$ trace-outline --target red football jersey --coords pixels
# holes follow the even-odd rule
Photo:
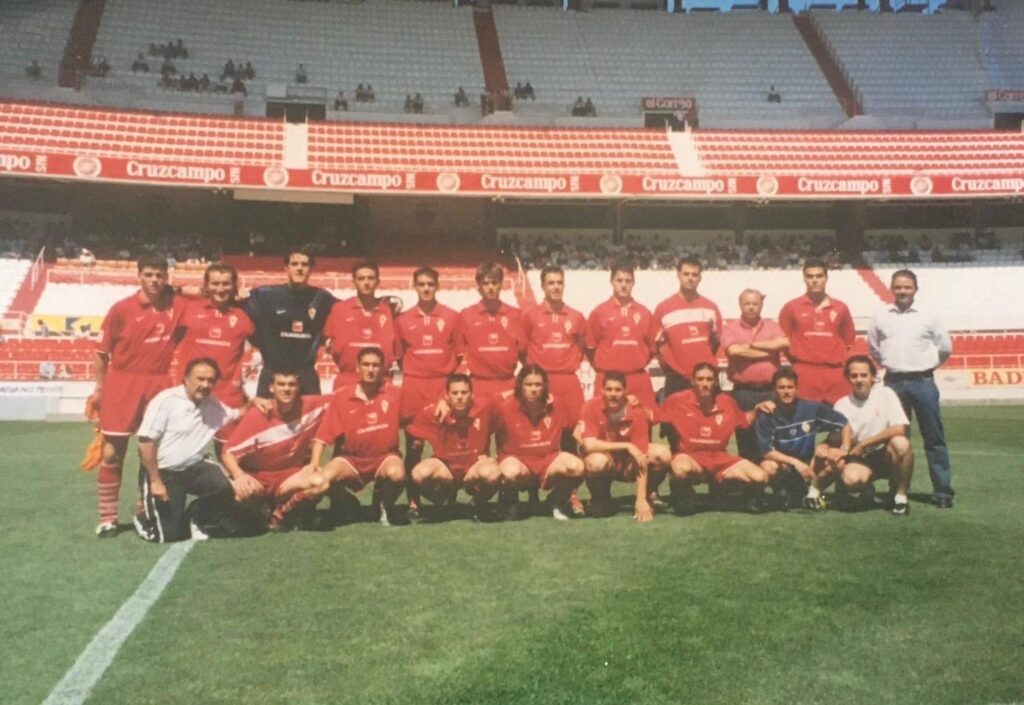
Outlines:
[[[807,295],[786,302],[779,315],[779,324],[790,341],[789,354],[793,360],[804,363],[839,366],[844,364],[848,354],[848,347],[854,345],[856,332],[849,309],[845,304],[828,296],[819,307]]]
[[[452,415],[442,422],[438,422],[435,417],[436,404],[429,405],[419,413],[407,429],[407,433],[430,443],[434,455],[452,469],[466,470],[476,463],[481,455],[489,455],[491,435],[495,424],[495,408],[489,404],[474,403],[466,417],[459,419]]]
[[[610,442],[630,442],[646,453],[649,447],[650,427],[645,408],[638,406],[625,406],[616,414],[612,414],[606,409],[604,400],[598,396],[585,402],[581,414],[580,425],[583,438],[592,438]]]
[[[225,446],[235,457],[246,472],[285,470],[306,465],[310,459],[312,442],[324,416],[332,397],[328,395],[301,396],[301,412],[298,418],[286,422],[275,413],[268,416],[255,407],[249,409],[232,432]]]
[[[680,450],[685,453],[695,452],[724,451],[736,428],[750,428],[746,413],[741,410],[731,396],[724,393],[718,393],[712,410],[706,414],[700,406],[694,390],[687,390],[669,396],[659,409],[660,421],[673,425],[680,437]]]
[[[168,374],[173,360],[175,349],[181,338],[181,323],[187,304],[184,299],[172,295],[165,307],[157,308],[138,292],[114,304],[103,321],[96,350],[109,355],[110,368],[137,374],[152,375]]]
[[[549,373],[577,373],[583,358],[582,344],[585,333],[586,323],[581,313],[565,305],[557,314],[544,302],[524,314],[522,318],[522,338],[526,346],[526,362],[538,365]]]
[[[359,384],[344,387],[334,393],[324,419],[316,433],[316,439],[330,446],[341,440],[344,454],[359,457],[373,457],[399,452],[400,388],[386,382],[375,397],[368,399]]]
[[[572,426],[575,422],[570,420],[563,404],[553,397],[549,402],[544,414],[535,426],[521,409],[518,399],[511,397],[501,401],[497,409],[496,437],[499,453],[515,456],[529,456],[544,457],[560,451],[561,436],[564,429]]]
[[[647,308],[634,301],[622,306],[612,297],[593,309],[587,321],[586,340],[587,348],[595,350],[594,357],[595,369],[599,371],[609,371],[632,372],[644,370],[651,359],[655,345],[656,328],[653,316]]]
[[[691,376],[693,368],[700,362],[707,362],[713,365],[718,363],[712,347],[712,339],[721,336],[722,318],[718,307],[707,298],[698,295],[692,302],[677,292],[659,304],[653,314],[660,328],[660,337],[664,343],[662,353],[665,362],[677,373],[688,380]]]
[[[506,378],[514,376],[519,360],[519,354],[522,347],[521,338],[521,313],[519,309],[502,303],[495,313],[489,313],[482,301],[462,310],[460,316],[462,323],[460,330],[463,340],[464,360],[471,376],[483,378]]]
[[[385,357],[383,367],[386,372],[391,367],[396,355],[396,328],[391,309],[387,302],[381,299],[372,311],[365,310],[356,296],[334,304],[324,327],[324,337],[331,339],[330,348],[331,354],[339,371],[352,373],[356,371],[357,355],[362,348],[373,346],[381,347]]]
[[[455,311],[437,302],[430,315],[424,313],[418,306],[401,314],[397,321],[399,337],[399,346],[403,372],[408,375],[423,377],[442,377],[454,372],[458,362],[457,357],[461,350],[460,317]]]
[[[246,342],[255,332],[254,324],[241,307],[234,305],[223,311],[208,300],[194,300],[189,302],[183,317],[184,337],[178,351],[178,357],[182,369],[190,360],[208,356],[216,361],[221,371],[220,378],[213,392],[221,402],[236,407],[245,403],[240,368]]]

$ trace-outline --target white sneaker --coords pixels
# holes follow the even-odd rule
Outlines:
[[[194,541],[204,541],[209,539],[208,535],[200,529],[194,521],[190,521],[190,529],[191,539]]]
[[[389,519],[386,507],[383,503],[379,503],[379,523],[382,527],[389,528],[393,526]]]
[[[98,525],[95,531],[97,538],[103,539],[107,538],[111,538],[117,535],[119,529],[116,523],[108,522],[103,522]]]
[[[552,511],[552,517],[557,521],[569,521],[570,519],[562,510],[560,507],[554,507]]]

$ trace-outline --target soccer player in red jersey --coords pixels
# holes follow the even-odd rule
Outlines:
[[[551,394],[562,402],[571,418],[578,419],[584,398],[577,372],[583,359],[585,344],[586,322],[581,313],[565,304],[563,299],[565,284],[564,272],[559,266],[548,265],[541,270],[541,283],[544,294],[544,302],[523,314],[522,323],[523,331],[522,336],[526,349],[525,363],[539,365],[548,375]]]
[[[561,438],[564,430],[575,426],[575,421],[569,414],[563,400],[549,393],[548,375],[539,365],[528,363],[521,368],[516,378],[514,395],[502,401],[498,408],[496,434],[503,488],[502,499],[508,513],[514,516],[518,502],[518,491],[538,487],[551,491],[547,498],[555,520],[568,520],[568,497],[583,482],[584,472],[583,461],[575,455],[561,450]]]
[[[357,359],[360,382],[336,390],[323,422],[317,431],[313,445],[311,463],[320,468],[324,448],[334,445],[335,455],[323,468],[324,476],[344,494],[344,501],[358,504],[351,491],[360,491],[369,483],[374,482],[375,503],[380,512],[380,523],[389,527],[394,503],[405,484],[404,464],[399,452],[400,394],[399,389],[385,379],[385,353],[375,346],[360,349]]]
[[[760,509],[760,495],[770,478],[766,471],[750,461],[726,452],[729,440],[736,428],[748,428],[756,416],[756,410],[742,412],[731,396],[721,392],[718,386],[716,366],[706,362],[699,362],[694,368],[692,374],[694,388],[669,396],[658,411],[662,421],[675,427],[679,440],[670,466],[673,503],[680,513],[691,509],[695,500],[694,485],[703,482],[729,489],[742,489],[750,495],[752,509]]]
[[[654,317],[659,327],[658,342],[658,353],[665,375],[664,397],[679,391],[692,387],[691,372],[698,362],[716,363],[716,354],[722,328],[722,319],[720,311],[716,304],[697,293],[702,276],[702,264],[694,258],[683,258],[678,262],[677,275],[680,285],[679,291],[660,303],[655,309]]]
[[[850,386],[844,375],[844,365],[849,352],[855,341],[856,330],[850,311],[844,303],[829,296],[826,292],[828,277],[826,263],[816,260],[807,260],[802,268],[807,293],[786,303],[780,312],[779,323],[790,342],[789,355],[800,382],[799,396],[803,399],[831,404],[850,393]]]
[[[460,311],[462,344],[464,355],[462,368],[473,377],[474,397],[480,401],[512,391],[515,385],[515,375],[523,345],[520,338],[521,330],[521,317],[520,310],[503,302],[500,297],[504,278],[504,268],[494,263],[484,263],[478,267],[475,277],[481,301]]]
[[[153,255],[145,255],[138,260],[139,291],[113,305],[104,320],[97,346],[95,389],[86,404],[99,412],[99,428],[103,436],[102,457],[97,478],[99,499],[99,524],[96,530],[97,537],[106,538],[116,535],[118,499],[128,441],[138,428],[149,400],[171,385],[169,372],[175,349],[180,339],[181,323],[187,301],[175,295],[168,285],[167,260]]]
[[[461,487],[470,493],[478,519],[489,499],[499,490],[501,476],[497,462],[489,456],[491,438],[495,420],[494,407],[491,402],[479,403],[474,398],[472,380],[467,374],[455,373],[446,378],[445,401],[449,411],[444,420],[438,420],[436,404],[430,405],[420,411],[406,430],[407,434],[428,442],[433,450],[433,457],[418,462],[411,472],[411,483],[436,505],[454,506],[456,492]]]
[[[583,449],[586,480],[592,499],[589,514],[596,516],[607,516],[611,511],[611,484],[613,480],[637,483],[634,517],[642,523],[653,519],[653,510],[647,498],[647,479],[650,472],[664,472],[672,458],[668,448],[659,444],[650,444],[650,412],[643,406],[627,404],[627,376],[618,370],[605,373],[599,395],[584,403],[581,418],[576,428],[576,437]]]
[[[203,292],[205,299],[190,301],[183,317],[184,337],[178,350],[178,359],[183,364],[198,358],[209,358],[216,361],[221,372],[212,394],[221,402],[232,408],[241,408],[246,402],[243,384],[241,365],[246,343],[255,333],[254,323],[236,300],[238,292],[238,273],[234,267],[226,264],[212,264],[204,272]],[[222,442],[230,435],[233,424],[229,424],[215,435],[215,441]]]
[[[334,383],[334,390],[354,384],[360,380],[357,368],[357,355],[363,348],[376,347],[384,353],[383,373],[387,375],[396,356],[397,334],[392,306],[388,299],[375,296],[380,283],[379,266],[371,262],[358,262],[351,271],[357,296],[335,303],[325,326],[324,334],[329,340],[329,348],[338,370]]]
[[[617,263],[611,269],[611,280],[613,296],[593,309],[587,321],[586,343],[588,354],[597,373],[594,389],[602,389],[605,372],[613,371],[624,373],[629,393],[635,396],[644,407],[654,410],[657,405],[651,379],[646,367],[653,356],[657,331],[652,312],[632,298],[632,292],[635,282],[634,268],[629,263]]]
[[[268,414],[255,407],[250,408],[234,428],[221,455],[222,464],[231,479],[236,501],[242,503],[270,499],[273,507],[268,526],[271,530],[291,529],[293,512],[301,507],[313,508],[329,487],[327,479],[317,466],[310,462],[313,440],[331,399],[330,395],[301,395],[298,373],[274,370],[270,387],[272,408]]]

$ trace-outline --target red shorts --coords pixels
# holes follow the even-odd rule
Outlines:
[[[808,400],[832,404],[851,393],[851,388],[845,377],[843,367],[834,367],[801,363],[793,363],[793,368],[798,376],[798,382],[797,391],[798,397]]]
[[[452,476],[456,485],[460,486],[464,483],[465,477],[471,468],[481,461],[478,459],[467,462],[462,460],[450,462],[442,458],[435,456],[437,460],[444,464]]]
[[[385,460],[394,457],[401,460],[401,456],[397,453],[393,452],[389,452],[385,454],[373,456],[360,456],[342,455],[336,456],[347,462],[358,474],[360,480],[364,486],[374,481],[375,475]]]
[[[444,396],[446,381],[446,377],[426,377],[404,376],[401,387],[400,415],[402,419],[410,419],[427,406],[439,401]]]
[[[626,390],[628,395],[632,395],[636,397],[642,406],[651,411],[656,411],[658,406],[651,378],[648,372],[644,370],[625,373],[627,385]],[[596,377],[594,391],[595,396],[600,396],[604,381],[604,372],[598,372]]]
[[[549,373],[549,391],[553,396],[562,400],[571,419],[576,420],[580,418],[582,406],[584,402],[582,387],[578,378],[575,373]]]
[[[548,471],[555,460],[561,451],[557,451],[544,456],[500,454],[498,458],[499,464],[508,458],[514,458],[518,460],[526,466],[530,473],[538,478],[541,489],[547,489],[546,480]]]
[[[152,375],[137,374],[113,369],[107,371],[101,394],[99,419],[101,432],[105,435],[114,436],[131,436],[137,431],[149,401],[159,393],[173,384],[168,374]]]
[[[694,460],[707,473],[711,475],[714,482],[722,482],[725,474],[736,465],[746,461],[742,458],[735,456],[723,451],[706,451],[704,452],[689,452],[685,454]]]
[[[276,497],[278,491],[283,483],[288,479],[301,471],[304,467],[302,466],[278,470],[264,470],[248,473],[262,484],[265,490],[270,497]]]
[[[507,392],[514,392],[515,380],[513,377],[503,378],[490,378],[472,377],[473,393],[474,399],[482,403],[486,402],[489,399],[502,395]]]

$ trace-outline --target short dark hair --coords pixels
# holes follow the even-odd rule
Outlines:
[[[858,363],[867,364],[872,376],[877,376],[877,368],[873,360],[869,356],[861,354],[856,354],[849,357],[846,361],[844,367],[844,376],[849,376],[851,366]]]
[[[549,392],[549,378],[547,372],[541,367],[533,362],[522,366],[516,377],[514,392],[516,399],[523,402],[523,388],[526,377],[530,375],[538,375],[542,378],[543,384],[541,398],[545,400]]]
[[[460,383],[464,383],[468,385],[471,392],[473,388],[472,380],[469,375],[462,373],[452,373],[447,376],[445,386],[446,392],[452,384]]]
[[[695,378],[697,373],[702,370],[707,369],[711,371],[715,378],[716,382],[718,378],[718,368],[713,364],[706,361],[701,361],[695,365],[691,373],[691,380]]]
[[[215,373],[215,379],[219,380],[221,376],[221,371],[217,362],[213,359],[209,357],[200,357],[190,360],[186,365],[183,377],[187,378],[196,366],[205,365],[211,367]]]
[[[793,381],[795,385],[798,384],[798,375],[792,367],[781,367],[772,375],[771,382],[771,386],[774,387],[779,380],[786,379]]]
[[[301,376],[299,374],[296,370],[290,369],[273,369],[270,375],[272,380],[277,377],[281,376],[288,377],[296,377],[297,379]]]
[[[137,270],[140,274],[144,269],[149,268],[157,269],[166,273],[168,270],[168,263],[166,258],[152,253],[147,253],[140,256],[137,261]]]
[[[625,388],[627,387],[627,379],[625,374],[619,371],[609,371],[604,373],[604,384],[609,381],[618,382]]]
[[[494,262],[487,262],[478,266],[475,275],[475,280],[478,285],[482,284],[485,279],[491,278],[495,279],[501,284],[504,279],[504,269],[501,265]]]
[[[564,270],[560,266],[556,265],[547,265],[541,269],[540,276],[540,281],[543,286],[545,279],[547,275],[552,274],[560,274],[564,277]]]
[[[357,363],[362,361],[362,359],[368,355],[373,354],[379,357],[383,364],[385,357],[383,350],[378,346],[368,346],[360,349],[356,356]]]
[[[203,281],[204,286],[209,284],[210,275],[214,273],[226,273],[230,275],[233,286],[237,289],[239,276],[236,268],[230,264],[220,263],[215,263],[208,266],[204,272]]]
[[[367,260],[363,260],[355,263],[352,268],[351,271],[352,276],[355,277],[358,271],[362,269],[371,269],[378,278],[380,277],[380,270],[378,265],[374,262]]]
[[[301,245],[290,249],[283,255],[283,262],[285,265],[289,264],[291,257],[296,254],[307,257],[311,268],[315,266],[316,260],[311,248],[309,245]]]
[[[802,266],[802,271],[805,275],[809,269],[822,269],[827,274],[828,270],[828,266],[823,260],[815,258],[806,259]]]
[[[696,266],[701,272],[703,269],[703,265],[701,261],[695,257],[691,256],[684,256],[678,260],[676,268],[677,273],[681,270],[684,265]]]
[[[616,273],[626,273],[635,278],[635,266],[631,261],[625,260],[619,260],[612,263],[610,270],[610,277],[613,279]]]
[[[428,276],[433,280],[436,285],[439,281],[439,275],[438,271],[428,266],[421,266],[413,272],[412,279],[414,285],[419,277],[424,276]]]
[[[908,269],[901,269],[894,272],[891,277],[891,284],[899,277],[909,278],[913,283],[916,289],[918,286],[918,281],[915,273]]]

